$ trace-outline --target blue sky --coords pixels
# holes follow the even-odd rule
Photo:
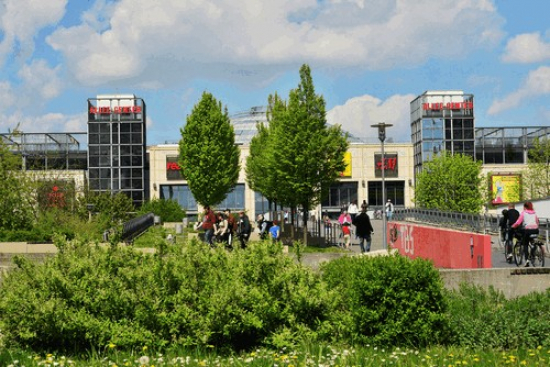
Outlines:
[[[299,84],[299,67],[305,63],[310,64],[317,93],[325,96],[328,123],[338,124],[358,137],[376,137],[376,131],[368,126],[383,121],[394,124],[387,136],[397,141],[409,141],[409,101],[426,90],[462,90],[475,96],[476,126],[503,126],[550,125],[550,0],[250,0],[233,1],[228,0],[0,0],[0,133],[19,125],[23,132],[86,132],[86,100],[100,94],[133,94],[146,100],[148,111],[148,144],[178,142],[180,129],[204,90],[209,91],[227,107],[230,114],[265,104],[269,95],[276,92],[285,98]]]

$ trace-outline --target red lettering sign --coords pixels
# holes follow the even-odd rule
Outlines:
[[[96,114],[114,114],[137,113],[141,113],[142,111],[142,107],[140,106],[115,106],[115,107],[111,109],[110,107],[100,107],[90,106],[89,113]]]
[[[444,103],[440,102],[432,103],[423,103],[422,105],[422,109],[425,110],[459,110],[463,109],[468,110],[472,110],[473,108],[473,103],[472,101],[469,101],[465,102],[452,102]]]
[[[385,158],[383,159],[384,163],[384,170],[395,170],[397,165],[397,158]],[[379,160],[376,165],[376,169],[381,170],[382,168],[382,160]]]
[[[168,171],[173,170],[173,171],[177,171],[181,170],[181,169],[180,165],[176,162],[167,162],[166,164],[166,168]]]

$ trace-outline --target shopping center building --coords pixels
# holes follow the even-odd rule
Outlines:
[[[397,143],[391,139],[391,129],[387,131],[388,138],[384,146],[384,160],[376,129],[367,128],[373,135],[365,139],[351,137],[349,148],[345,156],[347,167],[339,181],[331,186],[328,197],[314,210],[318,213],[326,211],[335,214],[355,200],[360,204],[364,200],[373,208],[382,208],[382,167],[384,167],[386,195],[397,207],[414,207],[415,176],[422,168],[422,164],[442,151],[467,154],[483,162],[483,172],[490,175],[490,185],[495,203],[522,199],[513,196],[513,186],[521,183],[521,171],[526,167],[529,149],[535,139],[550,139],[550,126],[475,128],[474,96],[460,91],[426,91],[410,102],[411,141]],[[124,192],[138,205],[152,198],[174,199],[193,217],[200,209],[181,174],[178,162],[178,143],[146,146],[146,105],[142,98],[131,95],[102,95],[88,100],[88,131],[84,133],[36,134],[0,134],[0,139],[22,157],[22,170],[47,172],[47,176],[56,177],[56,188],[61,178],[82,190],[86,185],[93,191]],[[246,183],[244,169],[251,139],[255,135],[257,122],[267,123],[265,107],[255,107],[249,110],[229,116],[235,132],[235,139],[241,153],[241,170],[237,185],[222,203],[218,205],[219,209],[245,210],[251,215],[267,212],[268,202],[259,194],[250,189]]]

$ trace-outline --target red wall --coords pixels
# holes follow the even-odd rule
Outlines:
[[[389,222],[387,236],[390,246],[398,250],[400,254],[412,258],[420,257],[433,260],[435,266],[439,268],[461,269],[476,268],[491,268],[491,237],[488,235],[424,226],[416,224],[399,222]]]

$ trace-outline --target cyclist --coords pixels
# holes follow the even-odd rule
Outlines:
[[[511,261],[513,256],[512,254],[513,250],[513,239],[515,235],[516,230],[512,226],[519,218],[520,214],[515,208],[515,204],[509,204],[508,209],[506,214],[507,224],[508,236],[508,240],[506,244],[507,250],[507,256],[509,261]]]
[[[524,255],[526,259],[525,267],[530,267],[529,252],[529,239],[530,235],[539,233],[539,220],[537,215],[533,208],[533,204],[530,202],[524,202],[524,208],[516,222],[512,226],[512,228],[517,228],[519,233],[521,234],[521,243],[524,251]]]

